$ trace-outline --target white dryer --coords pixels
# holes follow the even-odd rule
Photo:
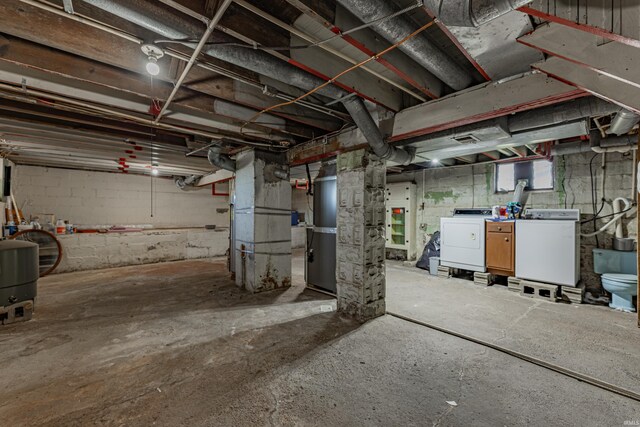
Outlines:
[[[491,217],[491,209],[486,208],[478,209],[455,209],[453,217],[445,217],[441,218],[440,228],[441,234],[440,262],[443,266],[481,272],[486,272],[485,257],[485,235],[486,219]]]

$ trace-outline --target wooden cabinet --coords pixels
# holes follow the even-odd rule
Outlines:
[[[495,275],[510,276],[515,276],[515,231],[514,222],[488,222],[486,229],[486,259],[487,271]]]

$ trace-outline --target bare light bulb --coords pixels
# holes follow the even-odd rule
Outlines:
[[[157,59],[153,57],[149,57],[148,59],[148,63],[146,65],[146,69],[149,74],[153,76],[157,76],[160,72],[160,68],[158,64],[157,63]]]
[[[439,162],[439,160],[437,159],[432,159],[431,162],[432,165],[437,165]]]
[[[152,168],[151,174],[155,176],[157,176],[159,174],[159,170],[158,169],[154,167],[155,168]]]

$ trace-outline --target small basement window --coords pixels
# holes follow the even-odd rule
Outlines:
[[[552,190],[554,187],[554,179],[553,162],[545,159],[539,160],[496,164],[495,171],[495,183],[496,193],[504,193],[514,191],[517,181],[521,179],[528,179],[527,191],[538,190]]]

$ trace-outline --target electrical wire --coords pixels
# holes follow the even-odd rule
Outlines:
[[[248,121],[244,123],[240,130],[242,132],[245,126],[253,122],[261,115],[278,108],[293,104],[317,92],[327,86],[336,82],[336,80],[345,75],[382,56],[388,53],[425,30],[435,24],[435,21],[431,21],[410,34],[391,46],[376,54],[354,65],[339,73],[322,84],[290,101],[274,105],[264,109],[256,114]]]
[[[336,39],[341,38],[352,33],[365,29],[371,26],[388,20],[401,15],[419,7],[423,7],[423,1],[418,1],[412,5],[404,8],[391,14],[381,17],[345,31],[341,31],[329,38],[305,45],[289,46],[275,46],[269,47],[256,44],[248,44],[233,42],[207,42],[206,45],[213,46],[226,46],[248,48],[258,50],[284,51],[310,48],[320,46]],[[184,39],[181,40],[167,39],[154,40],[154,44],[169,43],[198,43],[200,40]]]
[[[586,222],[593,222],[593,226],[594,232],[597,231],[597,227],[596,222],[598,216],[602,211],[605,205],[605,200],[603,194],[602,202],[600,208],[596,213],[597,205],[596,201],[597,197],[597,188],[594,183],[593,164],[593,160],[601,153],[595,153],[592,157],[589,163],[589,167],[591,187],[592,209],[594,213],[594,217],[590,219]],[[599,243],[599,239],[597,235],[595,235],[596,244],[596,248],[600,247]]]
[[[599,220],[607,218],[621,214],[628,212],[636,208],[636,207],[632,205],[632,206],[626,209],[616,213],[594,217],[580,222],[582,224],[588,223],[595,220]]]

